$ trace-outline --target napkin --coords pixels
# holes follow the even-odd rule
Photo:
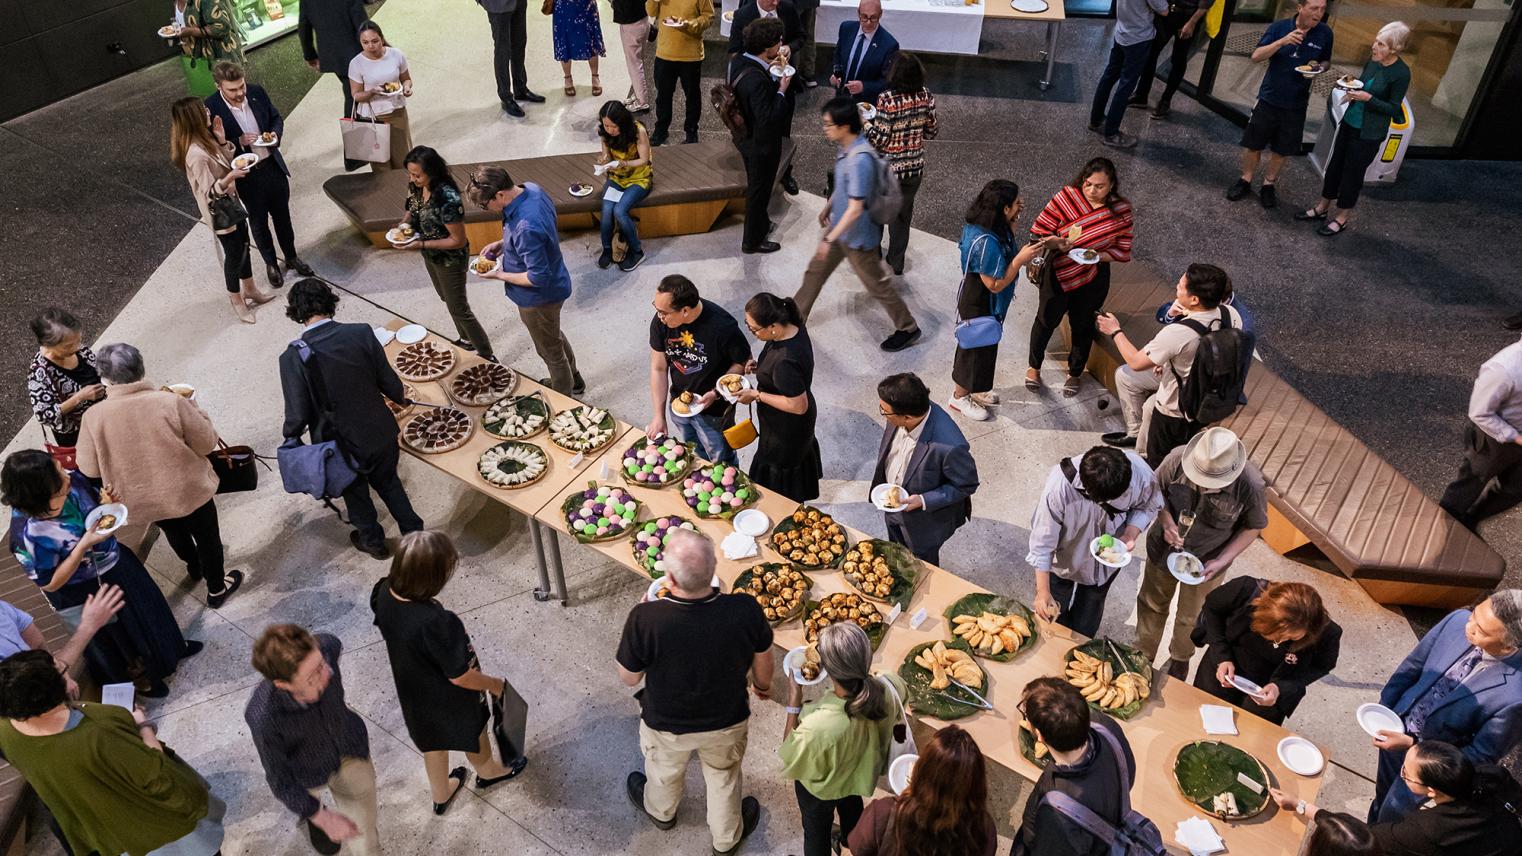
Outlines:
[[[1186,847],[1193,856],[1205,856],[1225,850],[1224,843],[1208,821],[1198,816],[1193,816],[1185,820],[1178,822],[1176,828],[1175,839]]]
[[[722,541],[721,545],[725,558],[731,560],[737,560],[755,557],[758,553],[758,544],[755,538],[739,532],[733,532]]]
[[[600,176],[610,168],[612,162],[594,164],[593,168],[594,172],[594,175]]]
[[[1200,705],[1200,712],[1204,729],[1207,734],[1220,735],[1237,735],[1238,731],[1234,723],[1234,713],[1231,707],[1217,705]]]

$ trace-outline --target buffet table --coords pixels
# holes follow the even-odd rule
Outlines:
[[[486,408],[456,405],[476,418],[476,430],[461,448],[437,454],[412,454],[478,491],[528,516],[535,542],[540,582],[535,598],[567,600],[556,531],[571,537],[561,510],[566,495],[590,482],[623,488],[642,504],[639,521],[673,514],[690,521],[718,545],[735,530],[727,520],[702,519],[687,504],[677,484],[657,489],[624,482],[619,469],[624,450],[643,439],[642,429],[617,421],[613,441],[573,466],[575,456],[558,448],[543,433],[525,440],[547,451],[551,467],[541,479],[521,489],[500,489],[487,484],[476,470],[480,453],[499,441],[480,428],[479,419]],[[1177,750],[1194,740],[1217,739],[1251,753],[1269,770],[1272,783],[1313,802],[1319,791],[1322,776],[1304,777],[1289,771],[1278,758],[1276,747],[1291,732],[1238,709],[1234,720],[1240,735],[1207,738],[1200,719],[1200,705],[1223,703],[1184,682],[1158,674],[1142,710],[1122,724],[1138,766],[1132,804],[1157,824],[1171,849],[1184,853],[1174,839],[1176,822],[1206,813],[1182,797],[1171,775]],[[1036,643],[1008,663],[977,659],[989,677],[981,692],[995,707],[955,721],[974,736],[986,757],[1028,779],[1035,780],[1042,771],[1019,752],[1016,707],[1022,687],[1035,677],[1063,675],[1066,651],[1084,639],[1059,626],[1038,621]],[[942,569],[922,564],[924,577],[899,615],[881,606],[889,625],[874,656],[874,669],[896,672],[914,645],[951,637],[944,611],[952,602],[982,589]],[[1269,806],[1262,815],[1232,822],[1207,817],[1231,853],[1259,856],[1293,856],[1298,853],[1305,826],[1294,814]],[[727,591],[741,572],[759,563],[786,561],[762,540],[756,556],[734,561],[719,554],[716,573]],[[608,557],[647,581],[650,577],[635,557],[629,536],[583,545]],[[439,382],[411,382],[421,402],[448,403],[445,386],[454,373],[481,360],[456,349],[457,367]],[[799,507],[795,501],[763,488],[755,505],[774,526]],[[805,573],[813,582],[810,600],[833,593],[853,591],[838,570]],[[532,382],[520,373],[513,395],[539,390],[555,410],[582,404]],[[775,628],[775,644],[785,651],[805,643],[802,622],[796,618]],[[841,524],[851,543],[871,537]],[[947,723],[929,716],[917,716],[922,723],[936,729]],[[385,348],[392,359],[403,346],[394,341]],[[921,609],[926,616],[917,628],[910,625]],[[546,553],[555,576],[553,589],[548,575]],[[445,339],[429,334],[436,343],[449,345]]]

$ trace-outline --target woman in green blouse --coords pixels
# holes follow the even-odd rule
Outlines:
[[[182,49],[191,59],[192,65],[203,60],[208,68],[218,60],[229,60],[240,65],[244,63],[242,34],[237,22],[233,0],[187,0],[184,10],[184,25],[180,32]]]
[[[68,702],[65,681],[48,651],[34,650],[17,653],[0,662],[0,751],[35,789],[54,816],[74,853],[126,854],[133,856],[211,856],[219,851],[223,840],[222,818],[225,808],[195,771],[158,740],[155,727],[141,713],[110,705]]]
[[[1297,220],[1325,221],[1318,230],[1319,235],[1333,236],[1345,231],[1361,191],[1366,170],[1378,152],[1393,118],[1403,118],[1402,103],[1410,83],[1410,67],[1398,56],[1409,40],[1411,28],[1397,20],[1382,27],[1372,43],[1371,58],[1361,73],[1362,88],[1347,92],[1348,107],[1342,118],[1326,168],[1321,197],[1316,206],[1295,216]]]
[[[857,624],[833,624],[820,632],[817,645],[820,663],[833,682],[833,691],[806,706],[802,706],[802,686],[790,680],[784,739],[779,751],[786,776],[794,780],[804,834],[803,856],[828,856],[831,852],[831,827],[838,813],[841,841],[847,837],[863,812],[863,797],[872,795],[877,779],[884,773],[895,727],[903,721],[904,682],[892,674],[874,676],[870,670],[872,651],[867,635]]]

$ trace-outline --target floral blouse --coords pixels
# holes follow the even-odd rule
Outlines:
[[[450,237],[447,225],[453,223],[463,223],[464,213],[462,198],[458,189],[451,184],[443,184],[434,190],[429,200],[425,202],[421,189],[409,183],[406,205],[408,221],[416,230],[421,240],[444,240]],[[447,250],[429,249],[420,250],[425,258],[435,263],[464,263],[469,257],[468,247]]]
[[[199,37],[181,37],[183,51],[190,56],[193,66],[197,60],[204,60],[208,66],[219,60],[230,60],[240,65],[244,64],[243,45],[243,36],[237,20],[234,0],[188,0],[184,13],[185,25],[206,29],[207,35]]]
[[[69,493],[58,516],[49,519],[37,518],[15,509],[12,513],[9,533],[12,552],[30,579],[40,586],[48,586],[56,569],[69,555],[84,533],[86,516],[99,505],[98,495],[85,477],[76,471],[71,471]],[[61,591],[45,593],[55,607],[63,608],[83,599],[64,594],[70,587],[91,582],[114,567],[119,557],[118,543],[113,536],[90,549],[68,584]]]
[[[97,401],[88,401],[67,414],[61,412],[61,404],[83,388],[70,375],[50,361],[39,351],[34,357],[28,371],[27,388],[32,408],[40,423],[58,433],[67,434],[78,434],[83,413]],[[82,366],[87,365],[93,370],[96,366],[96,357],[88,347],[82,347],[76,352]]]

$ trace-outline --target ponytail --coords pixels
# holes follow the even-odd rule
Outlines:
[[[802,326],[802,315],[793,297],[780,297],[769,292],[761,292],[752,297],[745,306],[745,312],[761,327],[767,327],[776,324]]]
[[[870,669],[872,655],[871,644],[865,632],[852,622],[827,626],[819,635],[818,648],[821,666],[849,696],[845,706],[846,714],[854,719],[882,720],[890,714],[883,683],[871,674]]]

